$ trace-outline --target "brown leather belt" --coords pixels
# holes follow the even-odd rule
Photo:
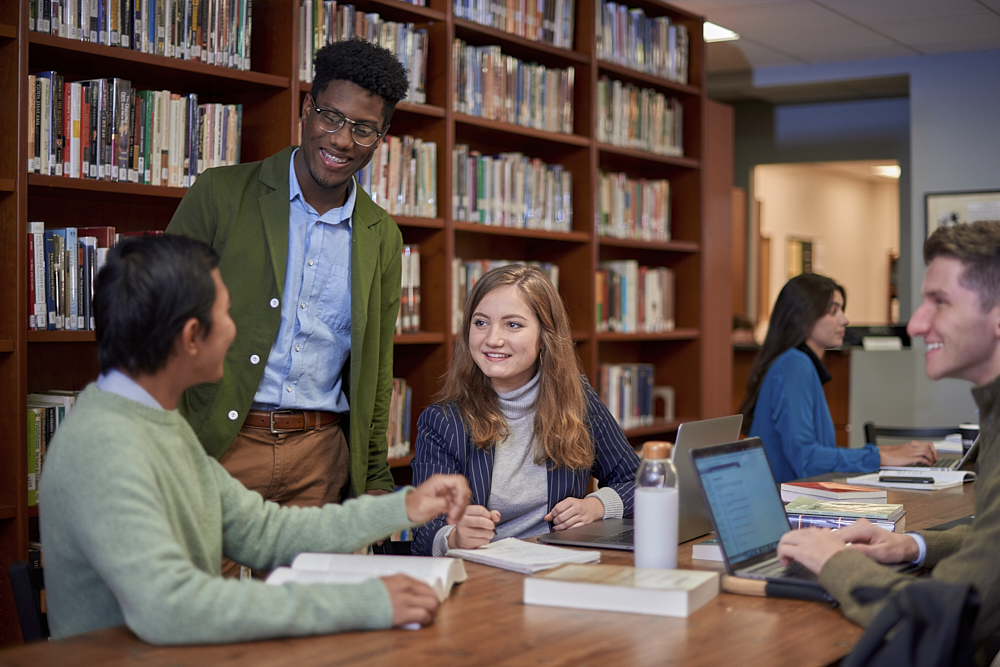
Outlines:
[[[267,430],[273,434],[313,430],[322,426],[337,424],[340,419],[340,414],[334,412],[310,410],[286,410],[274,411],[250,410],[242,426]]]

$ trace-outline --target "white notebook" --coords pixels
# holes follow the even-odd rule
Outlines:
[[[525,574],[531,574],[569,563],[597,563],[600,559],[600,551],[569,549],[529,542],[513,538],[505,538],[474,549],[450,549],[446,555]]]

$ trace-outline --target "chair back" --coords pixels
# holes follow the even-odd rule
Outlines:
[[[25,643],[43,640],[49,638],[49,630],[46,615],[42,610],[41,598],[44,587],[43,568],[31,565],[25,561],[17,561],[8,568],[9,576],[22,633],[22,637]]]
[[[948,435],[961,432],[958,426],[948,427],[917,427],[877,426],[872,422],[866,422],[864,426],[866,443],[878,444],[877,440],[879,436],[892,438],[929,439],[942,439]]]

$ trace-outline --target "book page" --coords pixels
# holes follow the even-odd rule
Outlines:
[[[922,469],[892,469],[851,478],[846,481],[851,483],[878,487],[911,490],[932,490],[953,487],[975,479],[975,473],[966,471],[946,471]],[[880,477],[909,478],[930,478],[934,480],[932,484],[912,482],[881,482]]]

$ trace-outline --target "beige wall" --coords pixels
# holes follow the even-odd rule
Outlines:
[[[781,288],[787,280],[785,258],[787,238],[812,240],[814,247],[813,272],[828,275],[844,286],[847,293],[847,314],[852,323],[885,323],[887,319],[889,253],[899,248],[899,205],[897,181],[867,175],[868,164],[854,163],[854,172],[840,165],[768,165],[756,167],[754,174],[754,195],[761,202],[760,225],[761,234],[771,239],[769,304],[773,304]]]

